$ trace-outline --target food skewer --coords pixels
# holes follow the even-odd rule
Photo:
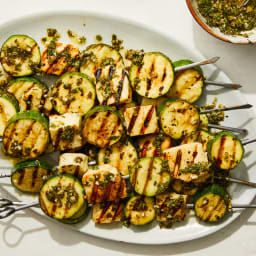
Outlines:
[[[201,114],[206,114],[214,112],[223,111],[223,112],[226,111],[236,110],[243,109],[248,109],[253,107],[253,105],[249,104],[243,104],[245,105],[241,105],[230,107],[222,108],[218,108],[205,110],[201,110],[200,113]]]
[[[256,208],[256,205],[254,204],[233,204],[232,207],[233,208],[237,209],[243,208],[247,209],[245,208]],[[189,209],[194,209],[194,204],[186,204],[186,207]]]
[[[249,140],[243,140],[242,142],[243,147],[244,146],[248,144],[250,144],[256,142],[256,138]]]
[[[248,130],[247,132],[247,129],[236,128],[232,127],[224,126],[212,124],[208,124],[208,127],[211,128],[222,130],[230,131],[242,134],[247,134]]]
[[[242,87],[240,84],[232,83],[226,83],[214,81],[206,80],[204,80],[204,84],[207,85],[214,85],[223,87],[231,89],[238,89]]]

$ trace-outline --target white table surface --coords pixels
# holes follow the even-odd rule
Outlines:
[[[202,255],[212,256],[228,254],[234,256],[239,255],[256,255],[256,213],[252,210],[245,210],[236,221],[225,229],[207,237],[188,242],[173,245],[157,246],[141,246],[108,241],[72,231],[38,216],[29,210],[0,221],[0,256],[23,255],[52,255],[57,253],[63,256],[68,255],[156,255]],[[75,0],[71,1],[59,0],[45,0],[41,1],[29,0],[1,0],[1,7],[0,24],[17,17],[37,12],[51,10],[84,10],[104,13],[125,17],[137,22],[147,24],[181,41],[185,41],[188,47],[199,50],[205,57],[218,56],[222,57],[217,65],[223,70],[235,81],[243,85],[242,91],[249,103],[256,105],[256,45],[232,45],[218,40],[209,35],[194,22],[187,8],[184,0],[129,0],[125,1],[119,0]]]

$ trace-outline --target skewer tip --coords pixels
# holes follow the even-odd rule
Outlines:
[[[221,58],[217,56],[216,56],[214,57],[213,57],[205,61],[205,64],[215,63]]]

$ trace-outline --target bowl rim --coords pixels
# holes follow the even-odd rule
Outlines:
[[[227,37],[226,38],[222,32],[223,36],[220,35],[216,33],[199,17],[194,8],[192,5],[192,0],[186,0],[186,3],[189,10],[193,17],[200,26],[207,32],[211,35],[217,38],[218,39],[229,43],[236,44],[246,45],[247,44],[256,43],[249,40],[245,41],[237,41],[229,40]]]

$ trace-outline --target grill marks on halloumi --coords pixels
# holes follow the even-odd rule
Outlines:
[[[164,157],[168,162],[171,174],[173,178],[182,180],[186,182],[204,180],[210,177],[211,173],[209,172],[196,173],[188,172],[184,173],[180,171],[194,164],[202,163],[203,164],[208,163],[208,160],[207,156],[203,150],[202,144],[198,143],[189,143],[191,144],[187,144],[171,148],[164,151]]]
[[[121,221],[122,214],[123,210],[123,206],[122,201],[121,203],[119,199],[113,202],[108,202],[98,203],[93,205],[93,221],[98,224],[107,223],[109,223]]]
[[[99,165],[94,169],[90,169],[83,175],[82,182],[85,190],[86,196],[88,203],[100,203],[106,201],[114,201],[118,199],[125,198],[127,195],[126,182],[122,179],[120,175],[115,168],[109,165]]]
[[[143,135],[153,133],[157,133],[159,129],[157,119],[155,106],[151,105],[147,106],[139,106],[125,109],[124,116],[128,135],[133,136]]]
[[[77,71],[79,70],[75,66],[68,64],[74,60],[79,57],[79,48],[74,46],[70,44],[65,45],[61,43],[55,42],[53,46],[52,44],[54,43],[50,42],[47,46],[45,50],[43,52],[41,58],[41,70],[46,73],[48,74],[57,75],[61,75],[66,72]],[[49,49],[49,47],[53,48],[54,49]],[[55,51],[52,54],[51,51]]]
[[[98,146],[102,148],[113,145],[114,144],[121,138],[123,131],[122,121],[118,115],[112,111],[110,110],[105,110],[107,111],[102,111],[96,112],[88,117],[86,119],[84,123],[84,127],[82,132],[84,140],[89,143]]]

